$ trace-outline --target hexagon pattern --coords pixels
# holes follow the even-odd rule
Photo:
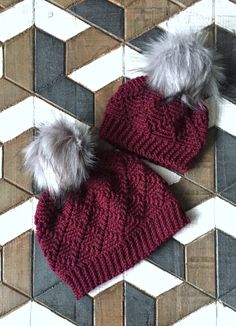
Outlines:
[[[235,167],[236,155],[236,0],[86,0],[0,0],[0,311],[0,325],[7,326],[17,325],[32,326],[42,325],[121,326],[135,326],[204,325],[231,326],[236,325],[236,171]],[[22,165],[22,149],[32,140],[37,129],[41,123],[62,116],[99,128],[107,101],[123,82],[138,75],[139,57],[149,40],[160,37],[168,26],[174,30],[189,28],[196,30],[208,29],[210,43],[215,42],[216,49],[221,53],[227,79],[221,89],[222,96],[217,107],[209,104],[210,122],[207,143],[193,168],[183,176],[148,162],[144,162],[165,179],[193,222],[159,248],[148,258],[122,274],[96,288],[77,302],[71,291],[49,268],[35,237],[33,220],[37,203],[37,191]]]

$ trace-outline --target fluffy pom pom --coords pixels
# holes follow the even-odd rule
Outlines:
[[[38,134],[33,142],[24,149],[24,164],[33,177],[40,190],[46,190],[55,198],[62,196],[63,197],[67,191],[74,191],[78,190],[80,186],[88,177],[89,171],[93,166],[95,161],[94,150],[94,141],[88,126],[87,126],[78,122],[71,123],[64,119],[60,119],[51,124],[41,126]]]
[[[164,96],[166,100],[171,100],[176,97],[180,97],[182,101],[192,108],[201,100],[211,96],[215,98],[219,97],[218,87],[224,80],[224,76],[222,68],[219,63],[219,57],[214,51],[205,47],[204,45],[207,35],[206,33],[173,33],[167,32],[151,43],[144,54],[144,59],[146,63],[144,68],[144,72],[148,77],[148,81],[151,88],[158,91]]]

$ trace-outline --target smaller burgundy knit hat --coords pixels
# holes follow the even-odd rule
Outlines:
[[[167,183],[159,176],[135,156],[115,151],[109,151],[98,154],[95,165],[92,149],[92,141],[87,127],[69,124],[63,120],[54,124],[42,127],[38,137],[25,149],[25,164],[33,174],[38,186],[47,190],[40,195],[35,216],[36,236],[41,249],[50,267],[73,291],[77,300],[96,287],[128,269],[141,260],[147,257],[161,244],[190,222],[169,189]],[[84,171],[90,167],[89,178]]]
[[[202,36],[193,34],[176,34],[166,33],[158,40],[153,42],[145,54],[146,65],[143,69],[145,76],[135,78],[123,84],[111,98],[107,105],[103,122],[100,129],[100,137],[120,148],[136,154],[155,163],[176,171],[183,173],[189,169],[205,143],[208,129],[208,111],[202,100],[208,96],[218,97],[218,84],[223,78],[221,70],[216,64],[216,58],[211,50],[207,49],[203,44]]]

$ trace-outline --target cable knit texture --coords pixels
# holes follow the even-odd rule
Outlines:
[[[183,173],[189,169],[205,143],[208,127],[208,112],[206,107],[200,107],[193,110],[189,108],[179,100],[169,103],[164,103],[162,97],[157,92],[150,89],[146,84],[146,77],[141,76],[131,80],[121,86],[108,102],[103,122],[100,131],[100,136],[104,139],[124,150],[135,153],[155,163],[176,171]]]
[[[188,218],[178,204],[165,181],[139,160],[135,156],[117,152],[104,152],[100,157],[98,164],[90,178],[82,187],[79,193],[68,193],[63,209],[59,212],[55,206],[54,202],[47,192],[42,193],[36,211],[35,219],[37,239],[44,255],[53,271],[67,284],[71,287],[77,299],[83,296],[100,284],[105,282],[128,269],[141,260],[149,256],[153,250],[190,222]]]

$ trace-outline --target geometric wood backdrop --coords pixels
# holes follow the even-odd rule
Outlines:
[[[0,249],[0,325],[45,325],[122,326],[214,325],[223,326],[236,325],[236,112],[236,0],[85,0],[81,1],[67,0],[46,1],[42,0],[0,0]],[[99,129],[107,100],[127,78],[135,77],[139,54],[148,40],[168,28],[175,30],[190,28],[197,30],[207,29],[210,35],[209,40],[223,56],[227,80],[219,106],[214,108],[209,99],[210,123],[207,143],[194,168],[184,175],[180,175],[150,163],[146,162],[166,180],[193,222],[157,250],[148,258],[126,272],[100,286],[78,301],[74,299],[71,290],[50,271],[35,240],[33,218],[37,201],[37,192],[32,185],[32,181],[23,170],[21,151],[32,139],[40,123],[51,120],[60,114],[69,116]]]

